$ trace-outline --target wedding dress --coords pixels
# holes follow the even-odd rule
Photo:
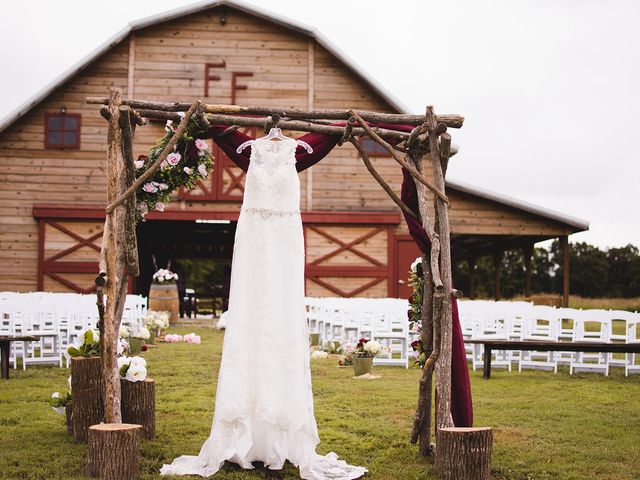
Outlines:
[[[349,465],[332,452],[322,457],[314,451],[319,440],[314,412],[310,371],[308,329],[305,319],[304,286],[304,242],[300,211],[300,186],[295,164],[296,140],[272,141],[259,139],[252,143],[251,159],[246,178],[243,206],[238,220],[233,254],[228,315],[229,319],[224,338],[211,433],[197,456],[182,456],[161,468],[161,474],[176,475],[196,474],[205,477],[212,475],[228,460],[250,470],[254,461],[262,462],[270,469],[279,470],[287,459],[299,468],[301,478],[312,480],[351,480],[363,476],[367,468]]]

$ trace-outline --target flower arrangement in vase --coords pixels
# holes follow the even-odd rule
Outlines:
[[[129,345],[129,350],[130,354],[135,355],[139,354],[143,350],[143,346],[145,343],[145,341],[150,339],[151,335],[150,330],[146,327],[140,327],[132,333],[128,339]]]
[[[354,368],[355,376],[360,376],[371,372],[373,364],[373,358],[378,354],[382,352],[383,348],[381,344],[374,340],[370,340],[363,338],[361,338],[355,347],[352,354],[352,361]]]
[[[100,355],[100,340],[99,331],[89,328],[79,336],[76,339],[74,343],[67,348],[67,354],[71,357],[91,357]]]
[[[155,338],[160,337],[163,329],[168,327],[170,319],[171,314],[167,311],[157,311],[149,310],[144,320],[145,325],[151,334],[150,341],[151,344],[155,344]]]
[[[168,269],[158,269],[153,275],[152,279],[152,283],[158,285],[168,285],[175,284],[179,277],[178,274],[173,272]]]

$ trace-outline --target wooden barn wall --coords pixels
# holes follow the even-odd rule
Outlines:
[[[0,135],[0,290],[35,290],[38,286],[38,268],[52,268],[51,273],[77,265],[76,271],[63,273],[85,289],[88,279],[86,259],[76,256],[92,254],[89,246],[44,266],[38,264],[39,227],[31,212],[34,204],[103,205],[106,194],[105,159],[107,124],[99,115],[97,106],[84,103],[87,96],[106,96],[109,87],[119,86],[125,95],[159,101],[188,101],[199,98],[211,103],[231,103],[234,74],[252,73],[236,79],[235,101],[239,104],[277,105],[300,108],[348,107],[393,112],[393,108],[349,69],[321,46],[303,35],[262,19],[231,9],[226,10],[227,23],[221,26],[218,8],[136,31],[48,96],[49,97]],[[325,211],[378,212],[397,210],[363,166],[352,146],[348,145],[336,149],[308,173],[301,174],[301,206],[303,210]],[[385,296],[389,279],[380,280],[384,264],[391,269],[387,245],[390,235],[407,233],[403,223],[394,229],[385,226],[385,234],[368,240],[361,248],[380,262],[368,277],[351,275],[341,267],[369,268],[358,255],[348,251],[328,260],[319,271],[330,284],[341,291],[366,295]],[[522,224],[523,215],[465,196],[452,194],[452,229],[454,233],[493,233],[497,224],[504,232],[513,226],[521,233],[540,232],[549,226],[531,216]],[[185,211],[238,211],[241,200],[242,172],[232,165],[217,160],[218,176],[224,190],[235,176],[240,186],[228,195],[215,201],[196,198],[204,191],[177,196],[167,209]],[[77,150],[44,150],[44,112],[58,112],[63,105],[71,113],[81,113],[81,148]],[[69,223],[72,236],[46,226],[41,257],[45,259],[71,248],[100,224]],[[162,123],[150,123],[136,131],[136,153],[144,153],[165,131]],[[390,158],[372,158],[378,170],[396,190],[400,191],[401,171]],[[311,232],[307,244],[310,260],[329,248],[326,238]],[[361,227],[344,225],[326,230],[347,242],[362,233]],[[210,70],[220,79],[208,82],[209,96],[205,98],[205,63],[225,66]],[[46,275],[41,288],[66,290],[70,285]],[[328,290],[319,283],[307,283],[311,294],[327,294]],[[363,283],[372,282],[369,288],[359,291]],[[63,260],[72,263],[61,267]]]

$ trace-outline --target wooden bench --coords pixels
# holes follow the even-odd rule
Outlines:
[[[16,341],[36,341],[40,338],[36,336],[0,336],[0,371],[1,369],[0,378],[3,379],[9,379],[9,361],[11,342]]]
[[[583,352],[592,352],[599,353],[603,352],[622,353],[640,353],[640,343],[614,343],[592,342],[567,342],[545,341],[518,341],[500,340],[482,339],[480,340],[465,340],[465,344],[479,344],[484,345],[483,379],[489,379],[491,374],[491,362],[492,350],[542,351],[560,351]]]

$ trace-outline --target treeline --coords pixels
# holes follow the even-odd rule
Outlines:
[[[619,248],[602,249],[584,242],[570,244],[570,294],[593,298],[602,297],[621,297],[625,298],[640,297],[640,250],[632,244]],[[532,293],[561,293],[563,273],[561,248],[558,241],[554,241],[549,249],[535,247],[532,262]],[[500,277],[502,298],[525,295],[525,270],[522,250],[505,251],[502,262],[502,272]],[[493,256],[477,258],[475,274],[475,298],[493,297],[495,289],[495,278]],[[469,292],[469,268],[466,261],[454,266],[454,282],[465,294]]]

